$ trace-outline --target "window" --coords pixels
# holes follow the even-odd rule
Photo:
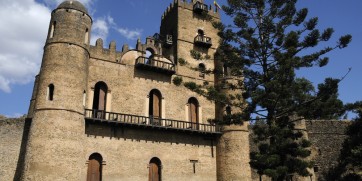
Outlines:
[[[85,35],[85,42],[83,43],[88,44],[89,38],[89,33],[88,28],[86,28]]]
[[[204,31],[202,29],[198,29],[198,35],[203,36],[204,36]]]
[[[231,114],[231,108],[228,104],[228,106],[226,106],[226,115],[230,116]]]
[[[94,154],[90,155],[88,162],[87,180],[88,181],[101,181],[102,179],[102,164],[103,160],[102,156],[98,153],[92,153]]]
[[[55,85],[51,84],[48,86],[47,95],[47,100],[52,101],[53,101],[54,93],[54,86]]]
[[[155,157],[154,157],[150,160],[149,165],[149,181],[161,181],[161,161],[159,158]]]
[[[150,91],[149,96],[149,113],[151,120],[151,124],[159,124],[158,118],[161,118],[162,102],[162,96],[159,90],[155,89],[154,89]]]
[[[200,63],[198,67],[199,72],[199,76],[203,78],[205,78],[205,74],[206,68],[204,64],[202,63]]]
[[[87,105],[86,104],[86,91],[84,89],[83,94],[83,106]]]
[[[199,104],[196,98],[193,97],[188,100],[189,116],[189,121],[191,122],[191,126],[190,128],[194,129],[198,129],[198,127],[199,119],[198,121],[199,114],[198,110]]]
[[[225,63],[223,66],[223,73],[224,77],[229,76],[228,68]]]
[[[154,58],[154,51],[152,49],[148,48],[147,50],[146,48],[145,60],[145,64],[153,64],[153,61],[152,61]]]
[[[103,82],[100,82],[96,83],[94,90],[93,104],[92,109],[96,111],[95,115],[96,113],[97,118],[104,118],[104,112],[106,109],[106,104],[108,88],[106,84]]]
[[[54,31],[56,27],[56,21],[54,21],[51,26],[49,37],[49,38],[53,38],[54,34]]]

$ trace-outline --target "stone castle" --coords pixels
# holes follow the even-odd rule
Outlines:
[[[199,84],[217,85],[238,80],[242,79],[228,74],[228,67],[222,65],[221,61],[213,59],[218,46],[219,38],[209,18],[215,21],[221,21],[219,12],[201,1],[174,0],[162,16],[160,32],[151,37],[147,37],[144,44],[139,39],[134,50],[123,44],[122,51],[117,51],[115,42],[110,43],[109,48],[105,49],[102,40],[98,39],[95,46],[90,45],[92,19],[83,5],[77,1],[68,1],[60,4],[52,13],[40,71],[36,77],[28,115],[25,121],[13,123],[8,121],[0,122],[0,132],[5,136],[0,145],[4,148],[12,144],[11,152],[1,149],[9,163],[1,163],[0,179],[11,180],[73,180],[104,181],[127,180],[133,181],[144,180],[157,181],[161,180],[230,181],[243,181],[260,180],[258,176],[251,170],[249,163],[249,152],[253,148],[247,123],[241,125],[217,126],[207,120],[221,118],[229,111],[241,111],[227,106],[216,104],[178,84],[179,80],[195,82]],[[303,180],[317,180],[318,172],[325,171],[333,160],[343,140],[343,129],[347,123],[341,122],[329,122],[307,121],[300,124],[314,145],[316,165],[313,176]],[[205,73],[213,68],[224,72],[220,77]],[[331,138],[336,143],[332,148],[322,145]],[[232,90],[224,89],[225,93],[234,94]],[[337,125],[335,131],[330,129],[331,125]]]

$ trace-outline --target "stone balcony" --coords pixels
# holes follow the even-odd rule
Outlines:
[[[136,68],[141,69],[152,71],[165,74],[172,75],[176,73],[175,68],[175,64],[157,60],[150,58],[139,56],[136,60],[136,65],[135,63]]]

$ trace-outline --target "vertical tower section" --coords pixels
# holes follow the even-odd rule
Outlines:
[[[162,16],[160,31],[161,38],[163,39],[163,55],[167,58],[173,59],[175,64],[177,64],[177,75],[184,75],[195,78],[213,81],[213,77],[211,75],[202,75],[202,69],[208,69],[212,70],[214,67],[214,54],[219,44],[218,30],[213,27],[212,22],[215,21],[220,21],[220,16],[219,12],[215,11],[213,7],[206,4],[205,5],[203,0],[175,0],[167,9]],[[187,61],[187,66],[183,65],[183,61]]]
[[[79,169],[84,165],[84,161],[82,157],[82,149],[79,149],[82,143],[81,139],[84,134],[84,114],[83,95],[87,87],[90,32],[92,23],[92,19],[88,14],[87,10],[79,1],[63,1],[52,13],[49,27],[49,31],[44,49],[42,64],[36,83],[35,95],[32,107],[28,112],[32,119],[27,150],[26,151],[24,172],[23,170],[22,179],[27,180],[55,180],[62,178],[69,180],[80,180]]]

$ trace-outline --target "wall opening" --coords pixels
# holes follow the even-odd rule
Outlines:
[[[191,97],[191,99],[190,97],[188,101],[189,115],[189,121],[191,122],[191,126],[190,128],[194,129],[198,129],[199,117],[199,113],[198,109],[199,107],[199,103],[197,99],[193,97]]]
[[[198,29],[198,35],[203,36],[204,36],[204,31],[202,29]]]
[[[53,84],[49,84],[48,86],[47,93],[47,100],[52,101],[53,101],[54,95],[54,90],[55,88]]]
[[[150,91],[149,96],[149,112],[150,120],[151,124],[160,124],[159,118],[161,118],[162,112],[162,95],[160,91],[156,89],[154,89]]]
[[[89,32],[88,28],[86,28],[84,42],[86,44],[88,44],[89,40]]]
[[[83,94],[83,106],[87,105],[86,104],[86,91],[84,89]]]
[[[205,64],[201,63],[198,65],[199,75],[199,77],[205,78],[205,74],[206,70]]]
[[[161,160],[159,158],[155,157],[154,157],[150,160],[149,165],[149,181],[161,181],[162,176],[162,172],[161,171],[162,167]]]
[[[92,109],[96,111],[96,114],[97,118],[104,118],[105,114],[104,112],[106,109],[106,104],[108,88],[106,84],[103,82],[97,82],[95,85],[94,91],[93,104]]]
[[[53,38],[54,37],[54,33],[56,26],[56,21],[54,21],[51,26],[50,35],[49,33],[49,38]]]
[[[94,153],[90,155],[88,162],[87,180],[88,181],[101,181],[102,179],[102,164],[103,160],[102,156],[98,153]]]
[[[154,59],[154,52],[151,48],[147,48],[149,49],[146,49],[145,58],[145,64],[152,64],[152,60]]]

